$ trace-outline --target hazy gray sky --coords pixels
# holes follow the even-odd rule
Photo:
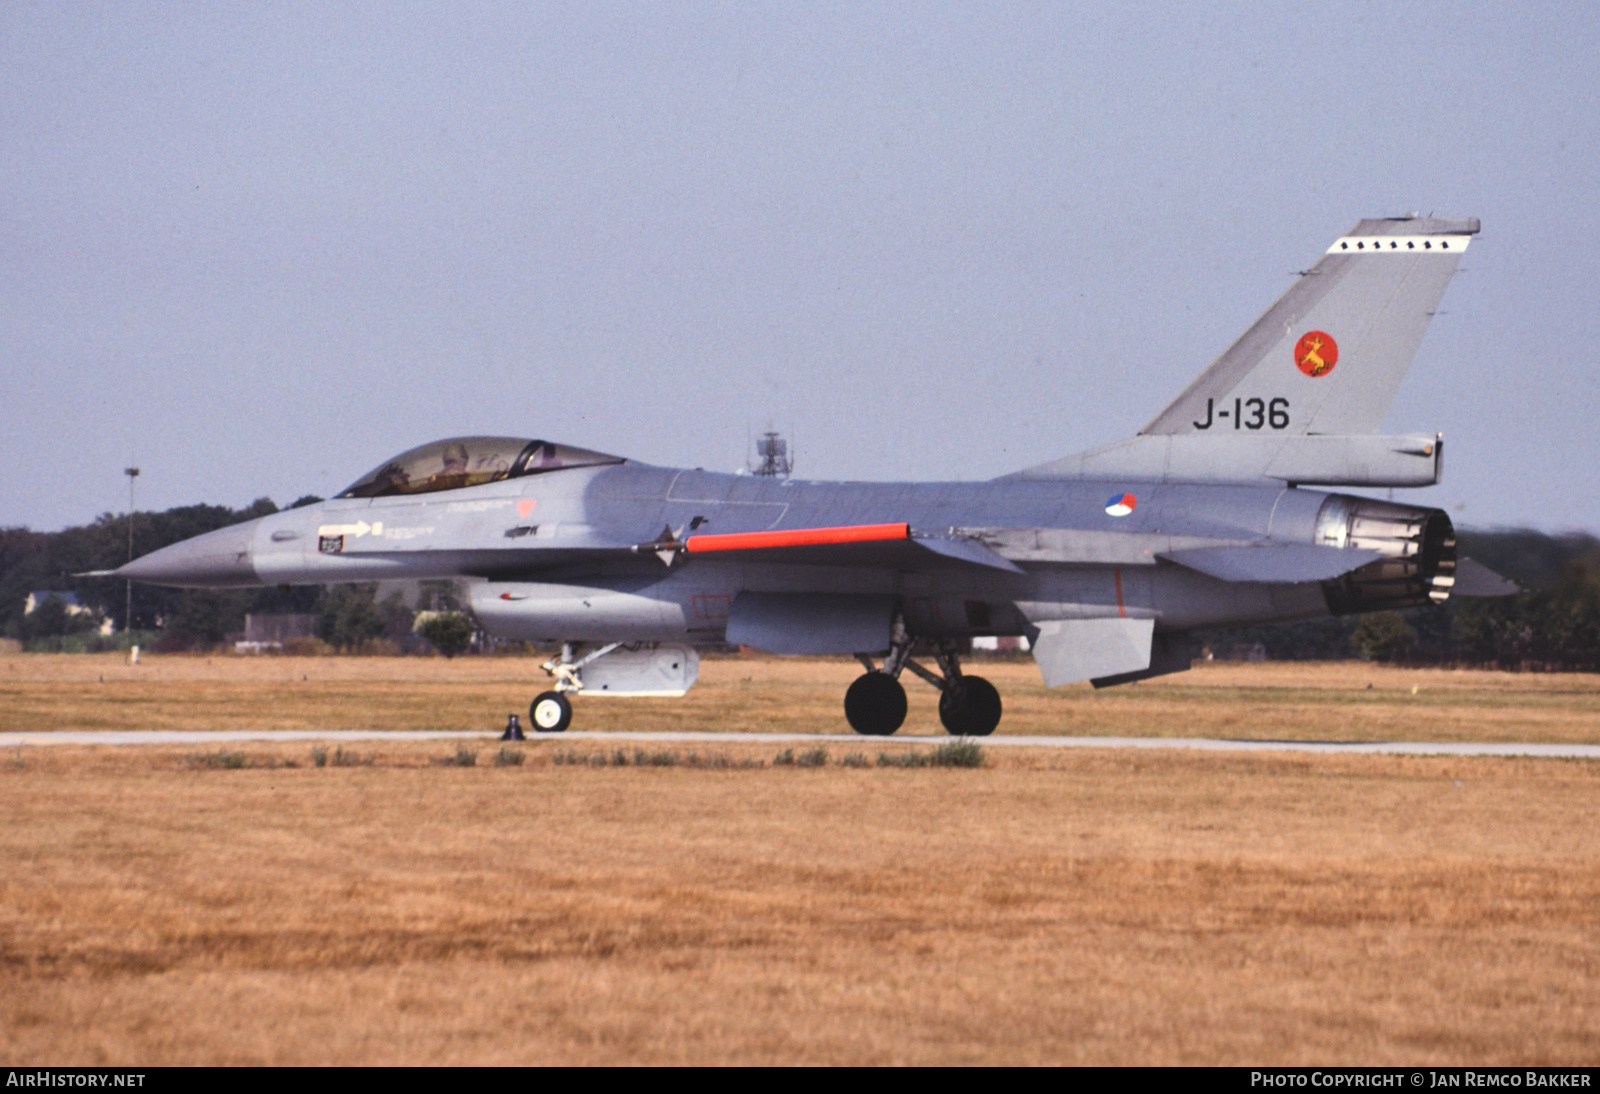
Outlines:
[[[333,493],[391,453],[452,433],[540,436],[665,464],[732,470],[745,460],[748,435],[771,422],[792,435],[804,477],[982,479],[1134,433],[1359,217],[1416,212],[1482,217],[1484,230],[1446,296],[1387,426],[1446,433],[1446,483],[1412,494],[1470,524],[1600,528],[1600,268],[1600,5],[1574,4],[890,4],[34,4],[0,5],[0,393],[6,409],[0,523],[55,528],[126,507],[125,462],[142,465],[140,508]]]

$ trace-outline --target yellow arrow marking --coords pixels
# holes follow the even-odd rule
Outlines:
[[[381,536],[383,529],[382,521],[370,525],[364,521],[359,521],[354,524],[337,524],[323,525],[318,528],[318,536],[332,536],[347,535],[359,538],[370,533]]]

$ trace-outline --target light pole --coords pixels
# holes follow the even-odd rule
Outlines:
[[[124,472],[129,480],[128,543],[127,561],[133,561],[133,529],[135,482],[140,472],[139,467],[125,467]],[[131,578],[126,583],[125,634],[132,634]]]

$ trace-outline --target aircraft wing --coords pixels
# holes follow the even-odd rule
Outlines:
[[[715,557],[727,560],[804,565],[891,567],[915,570],[970,565],[1023,574],[1021,568],[978,540],[953,532],[931,532],[914,529],[906,522],[741,533],[690,535],[680,547],[689,556]],[[660,550],[654,545],[642,545],[640,550]]]
[[[646,572],[698,558],[772,564],[900,569],[913,572],[973,565],[1018,574],[1026,572],[982,542],[954,531],[923,532],[901,522],[756,532],[675,536],[669,528],[653,541],[634,544],[598,541],[560,546],[448,552],[434,552],[434,561],[443,561],[451,571],[502,580],[548,580],[554,574],[580,574],[598,567]]]

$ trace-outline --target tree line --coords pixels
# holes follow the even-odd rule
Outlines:
[[[1522,585],[1522,595],[1492,599],[1452,598],[1443,605],[1367,615],[1201,632],[1193,640],[1221,655],[1257,644],[1273,660],[1365,658],[1382,661],[1479,665],[1532,670],[1600,670],[1600,540],[1586,534],[1551,535],[1529,530],[1493,531],[1460,531],[1459,550]],[[215,648],[243,631],[245,613],[291,613],[315,616],[318,639],[339,650],[417,650],[418,609],[443,609],[439,616],[421,619],[422,631],[443,650],[464,649],[473,631],[449,582],[427,583],[418,603],[372,584],[232,590],[179,590],[136,584],[133,588],[131,628],[147,643],[169,650]],[[127,627],[125,584],[115,579],[74,577],[81,572],[114,569],[128,559],[128,515],[105,513],[88,525],[46,533],[20,527],[0,528],[0,634],[25,641],[33,649],[114,648]],[[261,498],[241,509],[199,504],[133,515],[134,557],[199,534],[279,511],[271,499]],[[62,602],[46,603],[31,614],[23,614],[28,594],[46,590],[74,593],[87,612],[72,614]],[[103,619],[110,619],[117,635],[103,639],[91,633]],[[323,500],[309,495],[294,502],[291,508]]]

